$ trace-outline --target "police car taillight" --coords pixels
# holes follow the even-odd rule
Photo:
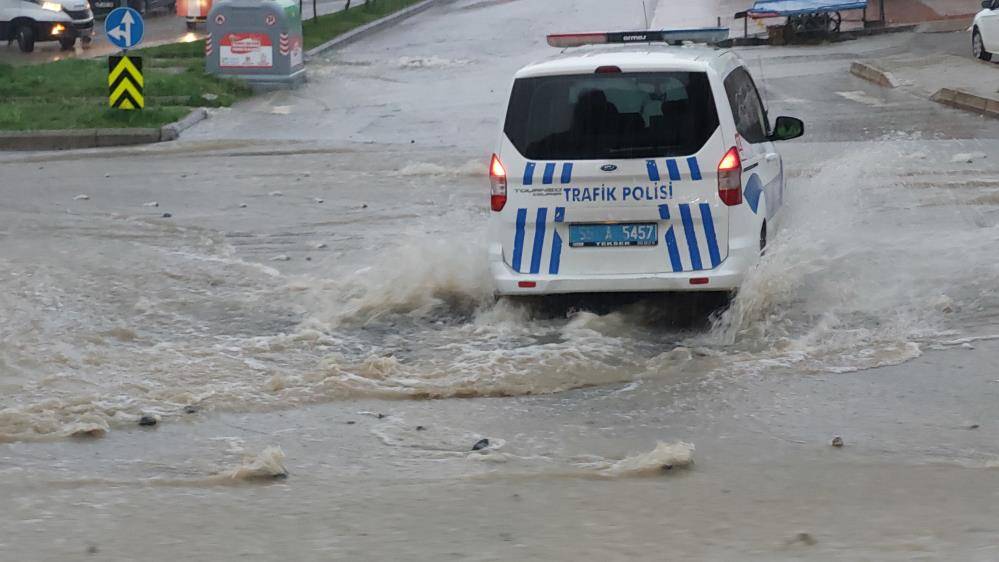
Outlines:
[[[497,212],[502,211],[505,206],[507,199],[507,176],[506,171],[499,158],[496,154],[492,154],[489,173],[491,185],[491,210]]]
[[[718,166],[718,190],[719,196],[723,203],[729,206],[734,206],[742,203],[742,178],[741,180],[742,167],[738,149],[733,146],[725,155],[720,162]]]
[[[608,43],[609,38],[607,33],[578,33],[574,34],[553,34],[547,36],[547,41],[550,46],[558,48],[565,48],[576,47],[586,45]]]

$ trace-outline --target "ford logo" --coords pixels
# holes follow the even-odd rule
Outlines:
[[[601,170],[605,172],[612,172],[617,170],[619,168],[615,165],[611,164],[608,164],[601,167]]]

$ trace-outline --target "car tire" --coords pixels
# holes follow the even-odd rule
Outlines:
[[[197,30],[197,22],[193,21],[187,21],[186,23],[186,27],[188,31],[193,32]]]
[[[74,49],[76,42],[76,37],[64,37],[59,39],[61,50],[66,51],[70,51]]]
[[[15,31],[15,38],[17,42],[19,50],[23,53],[30,53],[34,51],[35,41],[35,31],[33,27],[29,25],[22,25]]]
[[[985,50],[983,41],[980,33],[977,27],[973,30],[972,43],[972,49],[974,57],[987,62],[992,60],[992,53]]]

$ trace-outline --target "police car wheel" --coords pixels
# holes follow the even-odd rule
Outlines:
[[[19,50],[24,53],[29,53],[33,52],[35,43],[35,31],[31,26],[23,25],[18,28],[15,36]]]
[[[73,50],[76,42],[76,37],[64,37],[59,39],[60,48],[64,51],[68,51]]]
[[[197,27],[197,23],[192,21],[187,21],[186,23],[186,27],[188,31],[196,31]]]

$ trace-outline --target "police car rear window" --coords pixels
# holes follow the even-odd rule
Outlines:
[[[505,123],[505,133],[520,153],[529,159],[556,160],[617,159],[689,155],[698,152],[718,127],[719,122],[707,75],[701,72],[660,72],[570,75],[518,79],[514,85]]]

